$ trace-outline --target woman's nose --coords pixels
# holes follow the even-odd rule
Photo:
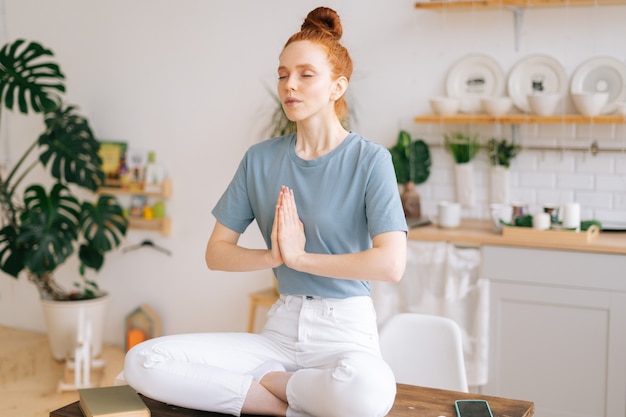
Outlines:
[[[296,82],[295,77],[291,76],[288,76],[285,83],[285,87],[288,91],[292,91],[296,89]]]

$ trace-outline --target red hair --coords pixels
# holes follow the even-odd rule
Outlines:
[[[334,10],[324,7],[318,7],[310,12],[305,19],[301,27],[300,31],[294,34],[289,38],[284,47],[296,41],[309,41],[321,46],[326,50],[332,73],[335,79],[343,76],[350,80],[352,74],[353,66],[351,58],[347,50],[340,42],[342,36],[343,30],[339,16]],[[348,109],[344,94],[335,103],[335,111],[338,117],[341,121],[345,121],[348,115]]]

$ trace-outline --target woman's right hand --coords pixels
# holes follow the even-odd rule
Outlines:
[[[280,251],[280,247],[278,241],[278,227],[280,206],[283,198],[283,192],[285,188],[284,185],[279,192],[275,208],[275,213],[274,220],[272,228],[271,237],[270,261],[274,268],[280,266],[283,262],[282,256]]]

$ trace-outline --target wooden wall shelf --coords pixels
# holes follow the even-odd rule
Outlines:
[[[135,195],[139,195],[147,197],[166,200],[170,199],[172,192],[172,183],[170,179],[166,179],[160,186],[160,191],[145,191],[138,186],[120,187],[100,187],[97,192],[99,194],[124,195],[130,196]],[[164,236],[169,236],[171,232],[171,221],[168,217],[156,219],[154,218],[149,219],[138,217],[129,216],[128,219],[129,228],[134,229],[161,232]]]
[[[626,0],[495,0],[463,1],[432,0],[415,3],[415,8],[422,9],[440,10],[441,9],[452,10],[456,9],[460,10],[467,9],[485,9],[508,8],[515,7],[519,8],[560,7],[582,7],[599,6],[626,5]]]
[[[519,52],[519,48],[524,10],[531,8],[552,8],[575,7],[614,6],[626,5],[626,0],[463,0],[459,1],[451,0],[434,0],[430,1],[422,1],[415,3],[415,8],[423,10],[446,11],[481,10],[500,9],[504,8],[514,13],[514,26],[515,50]]]
[[[128,218],[129,227],[133,229],[161,232],[163,235],[168,236],[171,234],[171,221],[169,218],[155,219],[148,219],[129,217]]]
[[[418,116],[413,119],[417,123],[436,123],[459,124],[492,124],[496,123],[507,124],[626,124],[626,117],[619,115],[605,115],[593,117],[572,114],[572,115],[567,114],[548,116],[542,116],[523,114],[510,114],[499,117],[495,117],[485,114],[459,114],[451,116],[441,116],[432,114]]]
[[[172,189],[172,183],[170,179],[167,179],[161,184],[160,191],[154,191],[156,192],[149,191],[145,191],[138,186],[136,187],[131,186],[127,187],[102,187],[98,189],[97,194],[113,194],[118,195],[122,194],[133,195],[142,195],[148,197],[155,197],[159,198],[168,199],[171,197]]]

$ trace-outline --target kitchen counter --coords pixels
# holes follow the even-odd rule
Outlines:
[[[445,229],[430,225],[410,229],[408,236],[410,240],[437,241],[444,241],[461,244],[480,245],[492,245],[565,250],[626,255],[626,233],[614,232],[606,232],[602,233],[590,242],[559,242],[543,241],[539,239],[532,239],[505,237],[493,230],[492,222],[487,220],[463,219],[459,228],[453,229]]]

